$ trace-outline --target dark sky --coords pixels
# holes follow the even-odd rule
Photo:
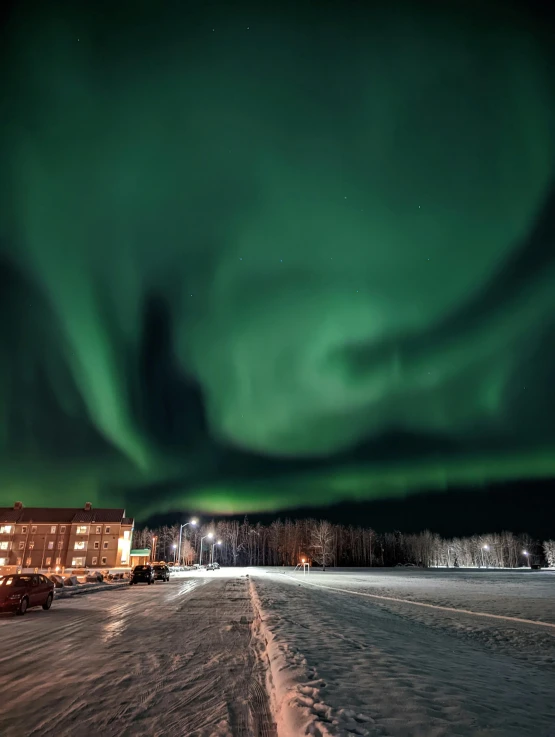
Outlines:
[[[123,504],[140,518],[187,509],[205,513],[268,513],[298,507],[326,510],[336,519],[372,516],[446,531],[468,499],[474,531],[483,529],[506,499],[504,527],[520,527],[527,493],[553,511],[553,486],[543,480],[555,477],[555,81],[553,11],[543,4],[467,2],[303,3],[124,2],[11,3],[3,8],[0,73],[0,503]]]

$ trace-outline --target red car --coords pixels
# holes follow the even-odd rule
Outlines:
[[[40,606],[45,610],[50,609],[54,595],[54,584],[41,574],[14,574],[0,576],[0,612],[13,611],[18,615],[24,615],[28,608]]]

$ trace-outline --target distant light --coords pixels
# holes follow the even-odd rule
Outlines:
[[[216,544],[219,545],[223,544],[222,543],[221,539],[220,541],[219,539]]]
[[[208,533],[207,536],[208,538],[212,539],[214,536],[214,534],[212,533]]]
[[[304,565],[305,561],[305,558],[302,558],[302,562]]]
[[[192,525],[196,525],[198,521],[196,518],[192,518],[194,519],[191,519],[190,524]]]
[[[172,546],[174,549],[178,546],[174,543]]]
[[[488,550],[489,550],[489,546],[488,545],[484,545],[483,548],[483,549]]]
[[[523,554],[527,556],[528,554],[529,553],[525,550],[524,549]]]

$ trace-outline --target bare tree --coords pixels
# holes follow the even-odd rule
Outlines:
[[[314,561],[322,565],[323,571],[332,562],[333,558],[332,552],[334,540],[334,528],[329,522],[323,520],[319,521],[314,521],[311,526],[310,535],[310,546],[314,551],[312,555]]]

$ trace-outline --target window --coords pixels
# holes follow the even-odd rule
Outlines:
[[[45,561],[45,564],[48,566],[52,565],[51,564],[51,557],[47,557]]]
[[[60,534],[65,534],[66,530],[66,526],[64,525],[63,524],[60,528]]]
[[[84,567],[85,563],[85,558],[83,557],[75,557],[73,558],[72,559],[72,567]]]
[[[56,529],[57,529],[56,525],[52,525],[50,529],[51,534],[56,534]]]
[[[95,541],[94,544],[94,549],[99,549],[100,545],[100,542],[99,541]]]
[[[0,534],[7,534],[11,533],[12,527],[11,525],[0,525]]]
[[[18,557],[16,560],[16,565],[19,566],[20,566],[22,562],[22,558]]]
[[[36,525],[31,527],[31,534],[36,534],[37,530],[37,526]]]
[[[86,535],[88,530],[88,527],[86,526],[78,526],[77,529],[77,535]]]
[[[103,544],[103,549],[107,549],[108,547],[108,543],[109,545],[108,541],[104,541]]]
[[[86,542],[84,541],[76,541],[74,544],[74,550],[86,550]]]
[[[110,528],[108,525],[105,529],[105,534],[109,534],[110,532]]]
[[[21,531],[22,534],[26,534],[27,532],[27,526],[22,526]]]
[[[106,557],[102,557],[102,560],[101,558],[102,565],[106,565],[107,563],[107,559]]]
[[[63,542],[61,539],[57,544],[57,548],[60,549],[63,547]]]
[[[97,526],[96,529],[96,534],[101,534],[102,530],[101,526]]]
[[[25,547],[25,542],[21,541],[20,543],[19,541],[19,550],[23,550]]]
[[[4,542],[0,542],[0,550],[8,550],[8,544],[10,544],[6,541]]]
[[[58,557],[56,559],[56,565],[60,565],[61,561],[61,559],[62,558]]]
[[[0,566],[2,566],[6,565],[6,558],[0,558]]]
[[[98,558],[97,557],[93,557],[92,560],[92,564],[93,566],[97,565],[97,562]]]
[[[33,550],[34,548],[34,542],[30,542],[29,545],[29,550]]]
[[[48,544],[48,550],[53,550],[54,546],[54,541],[49,541]]]
[[[26,566],[29,567],[31,566],[31,559],[29,556],[26,560]]]

